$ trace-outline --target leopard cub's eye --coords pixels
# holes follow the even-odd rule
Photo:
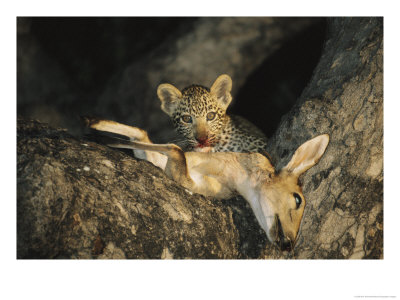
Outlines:
[[[209,112],[206,116],[207,120],[210,121],[214,119],[216,115],[216,113],[214,112]]]
[[[183,122],[188,123],[192,123],[192,117],[189,115],[186,115],[182,116],[182,118]]]

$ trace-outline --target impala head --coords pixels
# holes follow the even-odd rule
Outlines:
[[[218,136],[221,131],[225,121],[226,110],[232,99],[230,92],[232,87],[232,79],[227,75],[220,75],[213,84],[211,89],[198,85],[193,85],[186,88],[181,91],[170,84],[162,84],[158,86],[157,93],[161,103],[161,109],[171,117],[177,131],[185,137],[189,143],[196,147],[205,147],[212,146],[218,142]]]
[[[266,232],[270,241],[277,243],[281,250],[290,250],[294,247],[297,237],[303,214],[306,202],[298,181],[299,176],[316,164],[324,153],[329,141],[329,136],[325,134],[316,137],[306,142],[298,148],[287,165],[280,171],[272,175],[268,181],[264,183],[260,189],[259,202],[263,216],[257,216],[260,224]]]

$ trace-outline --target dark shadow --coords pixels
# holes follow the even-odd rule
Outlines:
[[[46,17],[29,17],[31,34],[36,37],[43,47],[45,52],[58,62],[69,76],[74,79],[76,84],[82,92],[102,91],[102,88],[114,74],[161,44],[170,36],[178,36],[188,29],[196,18],[175,17]]]
[[[281,117],[290,110],[310,80],[313,72],[320,58],[324,44],[327,25],[325,18],[295,36],[275,53],[263,62],[247,79],[245,83],[236,96],[230,111],[231,113],[240,115],[250,120],[261,129],[269,138],[274,133],[279,124]]]
[[[223,200],[225,204],[231,208],[232,212],[233,221],[239,234],[239,243],[238,247],[240,252],[238,258],[245,259],[252,259],[259,258],[261,254],[267,243],[269,242],[265,233],[259,225],[251,208],[249,204],[242,197],[237,197],[227,200]]]

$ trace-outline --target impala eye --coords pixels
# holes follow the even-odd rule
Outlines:
[[[299,194],[295,193],[293,195],[295,199],[296,204],[296,208],[297,210],[300,206],[302,202],[302,199]]]
[[[214,112],[209,112],[206,116],[207,120],[210,121],[214,119],[216,115],[216,113]]]
[[[186,115],[182,116],[182,118],[183,122],[188,123],[192,123],[192,117],[189,115]]]

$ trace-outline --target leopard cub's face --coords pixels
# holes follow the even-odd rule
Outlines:
[[[201,151],[205,151],[219,142],[219,137],[225,122],[226,110],[231,100],[230,89],[231,91],[231,78],[227,75],[220,75],[210,89],[199,85],[193,85],[186,88],[181,91],[169,84],[163,84],[158,87],[158,95],[162,103],[161,108],[171,117],[175,127],[178,132],[185,137],[187,146]]]
[[[221,133],[225,118],[226,108],[220,105],[215,95],[210,94],[209,90],[201,86],[191,86],[182,90],[182,98],[172,116],[173,123],[177,131],[185,137],[190,145],[196,147],[211,147],[217,143],[220,132]]]

